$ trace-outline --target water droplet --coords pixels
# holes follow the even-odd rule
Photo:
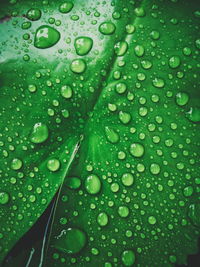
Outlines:
[[[112,143],[117,143],[119,140],[119,136],[117,132],[111,128],[107,126],[105,128],[105,132],[107,140]]]
[[[120,121],[124,124],[128,124],[129,123],[131,119],[131,115],[130,114],[126,112],[120,111],[119,113],[119,117]]]
[[[183,191],[184,196],[189,197],[193,194],[193,190],[194,191],[192,186],[188,186],[184,188]]]
[[[6,192],[0,192],[0,204],[3,205],[7,204],[9,201],[10,197],[8,193]]]
[[[33,127],[33,128],[30,138],[31,142],[36,143],[34,144],[39,144],[45,142],[47,139],[49,135],[49,132],[47,127],[46,124],[40,123],[36,123]]]
[[[191,107],[189,111],[186,113],[186,117],[191,121],[195,123],[196,123],[200,122],[200,108],[193,108]]]
[[[181,63],[181,61],[179,57],[177,56],[172,56],[169,60],[169,66],[174,69],[175,68],[179,67]]]
[[[49,26],[45,25],[41,26],[40,26],[36,31],[34,43],[34,46],[41,49],[49,48],[55,45],[60,39],[60,33],[55,29]]]
[[[101,187],[101,182],[98,176],[97,176],[93,174],[89,176],[88,176],[85,182],[85,187],[88,193],[91,194],[96,194],[100,191]]]
[[[102,212],[98,215],[97,220],[98,224],[101,226],[106,226],[108,223],[108,217],[106,213],[104,212]]]
[[[48,160],[47,164],[47,168],[51,171],[54,172],[58,170],[59,170],[60,166],[60,161],[57,159],[53,158],[49,160]]]
[[[17,158],[14,158],[11,163],[11,167],[13,170],[17,170],[21,169],[21,168],[23,164],[21,160]]]
[[[40,19],[41,17],[41,11],[39,9],[33,8],[31,9],[29,9],[26,15],[26,17],[30,20],[35,21]]]
[[[93,44],[93,40],[91,38],[87,37],[80,37],[76,38],[74,45],[76,50],[76,53],[81,56],[88,54],[92,48]]]
[[[134,9],[134,12],[137,17],[144,17],[145,15],[145,11],[143,7],[138,7]]]
[[[116,28],[116,26],[111,22],[106,22],[102,23],[99,27],[99,31],[103,34],[106,35],[110,35],[114,33]]]
[[[156,222],[156,218],[153,216],[149,216],[148,219],[149,224],[154,225]]]
[[[190,219],[193,225],[198,226],[196,227],[200,227],[200,203],[193,203],[195,204],[191,204],[188,209],[188,216]]]
[[[154,40],[158,40],[160,37],[160,33],[158,31],[154,30],[150,33],[151,38]]]
[[[144,69],[150,69],[152,67],[152,63],[151,62],[147,60],[143,60],[142,62],[141,60],[141,64]]]
[[[31,22],[24,22],[22,25],[22,29],[29,29],[31,26],[32,25]]]
[[[188,94],[183,92],[178,92],[180,93],[176,94],[176,101],[177,105],[182,106],[186,105],[188,103],[189,99],[189,95]]]
[[[141,45],[137,45],[134,50],[135,51],[135,55],[139,57],[142,57],[143,56],[145,51],[143,46]]]
[[[68,254],[75,254],[81,251],[85,246],[87,242],[87,238],[85,232],[84,232],[81,230],[74,228],[69,228],[66,230],[61,231],[61,233],[55,240],[55,245],[53,246],[59,250]]]
[[[127,87],[125,83],[119,82],[121,83],[116,84],[115,89],[117,93],[122,94],[127,90]]]
[[[142,144],[138,143],[133,143],[132,145],[131,143],[130,149],[130,153],[135,157],[142,157],[144,153],[144,148]]]
[[[61,94],[64,98],[68,99],[71,98],[73,93],[72,89],[69,85],[65,85],[61,87]]]
[[[81,184],[81,180],[77,177],[70,177],[66,179],[66,184],[70,189],[74,189],[75,190],[79,188],[80,188]]]
[[[119,213],[120,217],[125,218],[129,215],[129,211],[128,207],[124,206],[120,206],[118,209],[118,215]]]
[[[192,52],[190,48],[188,47],[184,47],[183,49],[183,53],[186,57],[187,56],[191,55]]]
[[[199,49],[200,49],[200,39],[197,39],[195,42],[196,47]]]
[[[125,41],[119,41],[121,42],[117,42],[114,47],[115,52],[117,55],[118,56],[122,56],[127,52],[128,48],[128,43]]]
[[[77,59],[73,60],[70,66],[71,71],[75,73],[79,73],[77,74],[83,73],[86,69],[86,64],[84,60],[80,59]]]
[[[126,31],[129,35],[130,34],[134,33],[135,29],[135,26],[131,24],[127,24],[126,27]]]
[[[123,264],[126,266],[132,266],[135,262],[135,253],[131,250],[125,250],[124,252],[123,250],[122,256],[121,256]]]
[[[159,78],[154,78],[153,83],[153,85],[157,88],[163,88],[165,85],[165,83],[163,79]]]
[[[122,176],[121,180],[124,185],[127,186],[132,186],[134,182],[134,178],[132,174],[130,173],[124,173]]]
[[[62,3],[59,7],[59,10],[60,12],[65,14],[70,12],[72,9],[74,5],[72,2],[67,1],[67,2]]]
[[[32,84],[31,83],[28,87],[28,90],[32,93],[36,92],[37,88],[36,85]]]
[[[154,163],[150,165],[150,172],[153,174],[159,174],[160,172],[160,166],[158,164]]]

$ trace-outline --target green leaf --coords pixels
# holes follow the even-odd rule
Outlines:
[[[199,129],[200,115],[198,66],[199,68],[199,20],[196,1],[123,1],[54,1],[22,1],[3,1],[2,8],[0,71],[1,95],[1,147],[3,156],[1,160],[1,207],[2,226],[1,235],[2,259],[19,238],[25,233],[42,214],[61,185],[50,237],[43,260],[44,266],[107,266],[170,266],[176,263],[185,263],[188,255],[197,252],[197,240],[199,236],[199,208],[200,202],[199,191]]]

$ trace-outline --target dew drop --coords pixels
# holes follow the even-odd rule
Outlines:
[[[144,8],[142,7],[138,7],[134,9],[134,12],[137,17],[144,17],[146,13],[145,12]]]
[[[163,79],[159,78],[154,78],[153,83],[153,85],[157,88],[163,88],[165,85],[165,83]]]
[[[115,52],[117,56],[121,56],[125,55],[126,51],[127,53],[128,47],[128,43],[125,41],[119,41],[121,42],[117,42],[114,47]]]
[[[131,115],[130,114],[126,112],[120,111],[119,114],[119,120],[124,124],[128,124],[129,123],[131,119]]]
[[[186,117],[191,121],[195,123],[199,123],[200,121],[200,108],[193,108],[191,107],[189,111],[186,113]]]
[[[120,94],[123,94],[127,89],[127,87],[125,83],[121,82],[119,83],[117,83],[115,87],[116,92]]]
[[[45,25],[41,26],[40,26],[36,31],[34,43],[34,46],[37,48],[43,49],[52,47],[53,46],[60,40],[60,33],[55,29],[49,26]]]
[[[125,266],[132,266],[135,262],[135,253],[131,250],[127,250],[123,251],[123,252],[121,256],[122,261]]]
[[[188,208],[188,216],[192,223],[194,225],[198,227],[200,227],[200,203],[193,203],[195,204],[191,204]]]
[[[49,160],[48,159],[47,166],[47,167],[50,171],[55,172],[59,170],[60,166],[60,161],[57,159],[53,158]]]
[[[101,226],[106,226],[108,223],[108,215],[104,212],[102,212],[98,215],[97,220],[98,224]]]
[[[114,33],[116,29],[116,26],[111,22],[105,22],[101,24],[100,23],[99,30],[100,32],[105,35],[110,35]]]
[[[112,143],[113,143],[113,144],[118,142],[119,140],[119,136],[117,132],[111,128],[107,126],[105,128],[105,132],[107,140]]]
[[[121,180],[123,184],[123,185],[128,186],[132,186],[134,182],[134,178],[132,174],[130,173],[124,173],[122,176]]]
[[[180,93],[176,94],[176,101],[177,105],[182,106],[186,105],[188,103],[189,99],[189,95],[188,94],[183,92],[178,92]]]
[[[89,176],[88,176],[85,181],[85,187],[88,193],[91,194],[96,194],[100,191],[101,187],[101,182],[98,176],[93,174]]]
[[[156,222],[156,218],[153,216],[149,216],[148,219],[149,224],[154,225]]]
[[[48,126],[47,128],[46,124],[40,123],[36,123],[33,127],[32,134],[31,132],[30,138],[31,142],[37,144],[38,144],[42,143],[46,141],[49,135]]]
[[[69,228],[66,230],[61,231],[61,233],[55,240],[55,248],[56,248],[61,251],[68,254],[75,254],[81,251],[85,246],[87,242],[87,238],[85,232],[82,231],[82,230],[74,228]]]
[[[10,197],[8,193],[6,192],[0,192],[0,204],[3,205],[7,204],[9,201]]]
[[[21,160],[17,158],[14,158],[11,163],[11,167],[13,170],[17,170],[21,169],[21,168],[23,164]]]
[[[142,57],[143,56],[145,51],[143,46],[141,45],[137,45],[134,50],[135,51],[135,55],[139,57]]]
[[[172,56],[169,60],[169,66],[174,69],[180,66],[181,62],[180,58],[177,56]]]
[[[188,186],[184,188],[183,191],[183,195],[186,197],[190,197],[193,193],[194,190],[192,186]]]
[[[31,9],[29,9],[26,15],[26,17],[30,20],[35,21],[40,19],[41,17],[41,11],[39,9],[33,8]]]
[[[87,37],[80,37],[76,38],[74,45],[76,50],[76,53],[81,56],[88,54],[92,48],[93,44],[93,40],[91,38]]]
[[[71,189],[75,190],[79,188],[80,188],[81,184],[81,180],[77,177],[70,177],[66,179],[66,183],[67,187],[69,187]]]
[[[118,209],[118,215],[119,213],[120,217],[125,218],[129,215],[129,211],[128,207],[124,206],[120,206]]]
[[[71,71],[75,73],[79,73],[77,74],[83,73],[86,69],[86,64],[84,60],[80,59],[77,59],[73,60],[70,66]]]
[[[70,12],[72,9],[74,5],[72,2],[67,1],[67,2],[62,3],[59,7],[59,10],[60,12],[65,14]]]
[[[64,98],[68,99],[71,98],[73,93],[72,89],[69,85],[65,85],[61,87],[61,94]]]
[[[159,174],[160,172],[160,166],[158,164],[154,163],[150,165],[150,172],[153,174]]]
[[[142,157],[144,154],[144,148],[142,144],[138,143],[135,143],[131,144],[130,149],[130,153],[133,155],[131,156],[138,157]]]

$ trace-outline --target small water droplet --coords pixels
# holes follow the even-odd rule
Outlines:
[[[184,188],[183,191],[183,195],[186,197],[190,197],[193,193],[194,190],[192,186],[188,186]]]
[[[74,190],[78,189],[81,185],[81,180],[77,177],[70,177],[66,179],[66,184],[70,189],[74,189]]]
[[[141,45],[137,45],[134,50],[135,51],[135,55],[139,57],[142,57],[144,55],[145,51],[143,46]]]
[[[192,223],[194,225],[198,227],[200,227],[200,203],[193,203],[195,204],[191,204],[188,209],[188,216]]]
[[[61,94],[64,98],[68,99],[71,98],[73,93],[72,89],[69,85],[65,85],[61,87]]]
[[[159,174],[160,172],[160,166],[158,164],[154,163],[150,165],[150,172],[153,174]]]
[[[132,186],[134,182],[134,178],[132,174],[130,173],[124,173],[122,176],[121,180],[123,184],[123,185],[128,186]]]
[[[149,224],[154,225],[156,222],[156,218],[153,216],[149,216],[148,219]]]
[[[178,92],[180,93],[176,94],[176,101],[177,105],[182,106],[186,105],[188,103],[189,99],[189,95],[188,94],[183,92]]]
[[[11,163],[11,167],[13,170],[17,170],[21,169],[21,168],[23,164],[21,160],[17,158],[14,158]]]
[[[122,94],[127,90],[127,87],[125,83],[121,82],[117,84],[116,83],[115,89],[117,93]]]
[[[126,218],[129,214],[129,208],[125,206],[120,206],[118,209],[118,214],[121,216],[119,217]]]
[[[165,85],[165,83],[163,79],[159,78],[154,78],[153,83],[153,85],[157,88],[163,88]]]
[[[181,62],[180,58],[177,56],[172,56],[169,60],[169,66],[174,69],[180,66]]]
[[[186,117],[191,121],[195,123],[199,123],[200,121],[200,108],[195,108],[191,107],[189,111],[186,113]]]
[[[120,111],[119,113],[119,117],[120,121],[124,124],[128,124],[131,120],[131,115],[130,114],[126,112]]]

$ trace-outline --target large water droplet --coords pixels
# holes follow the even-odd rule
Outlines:
[[[179,67],[181,63],[181,61],[179,57],[177,56],[172,56],[169,60],[169,66],[174,69],[175,68]]]
[[[129,123],[131,119],[131,115],[130,114],[126,112],[120,111],[119,113],[119,117],[120,121],[124,124],[128,124]]]
[[[33,8],[31,9],[29,9],[26,15],[26,17],[30,20],[35,21],[40,19],[41,17],[41,11],[39,9]]]
[[[8,193],[6,192],[0,192],[0,204],[3,205],[7,204],[8,203],[10,198]]]
[[[33,128],[30,138],[31,142],[36,143],[34,144],[39,144],[45,142],[47,139],[49,135],[48,129],[46,125],[47,124],[40,123],[36,123]]]
[[[131,250],[127,250],[123,251],[123,252],[121,256],[122,261],[125,266],[132,266],[135,262],[135,253]]]
[[[150,166],[150,172],[153,174],[159,174],[160,172],[160,166],[158,164],[154,163],[153,162]]]
[[[121,42],[117,42],[114,47],[115,52],[117,55],[118,56],[122,56],[127,52],[128,48],[128,43],[125,41],[119,41]]]
[[[47,164],[47,168],[51,171],[54,172],[58,170],[59,170],[60,166],[60,161],[57,159],[53,158],[49,160],[48,160]]]
[[[61,94],[64,98],[68,99],[71,98],[73,93],[72,89],[69,85],[65,85],[61,87]]]
[[[83,73],[86,69],[86,64],[84,60],[80,59],[77,59],[73,60],[70,66],[71,71],[75,73],[79,73],[77,74]]]
[[[49,48],[55,45],[60,39],[60,33],[55,29],[49,26],[45,25],[43,25],[38,28],[35,35],[34,46],[41,49]]]
[[[63,230],[59,236],[55,239],[55,245],[53,246],[59,250],[68,254],[75,254],[81,251],[85,246],[87,242],[87,238],[85,233],[81,230],[74,228],[68,228],[67,230]]]
[[[79,188],[81,185],[81,180],[77,177],[70,177],[66,179],[66,184],[70,189],[74,189],[74,190]]]
[[[74,45],[76,50],[76,53],[81,56],[88,54],[92,48],[93,44],[93,40],[91,38],[87,37],[80,37],[76,38]]]
[[[156,222],[157,221],[155,217],[153,216],[149,216],[148,219],[149,224],[154,225]]]
[[[155,78],[153,81],[153,85],[158,88],[163,88],[165,84],[164,80],[160,78]]]
[[[126,218],[129,214],[129,208],[125,206],[120,206],[118,209],[118,214],[121,216],[119,217]]]
[[[111,128],[107,126],[106,128],[105,126],[105,132],[107,140],[112,143],[117,143],[119,140],[119,136],[117,132]]]
[[[67,2],[62,3],[59,7],[59,10],[60,12],[65,14],[70,12],[72,9],[74,5],[72,2],[67,1]]]
[[[116,26],[111,22],[106,22],[102,23],[99,27],[99,31],[103,34],[106,35],[110,35],[114,33],[116,28]]]
[[[145,51],[143,46],[141,45],[137,45],[134,50],[135,51],[135,55],[139,57],[142,57],[143,56]]]
[[[108,223],[108,215],[104,212],[102,212],[98,215],[97,220],[98,224],[101,226],[106,226]]]
[[[130,153],[135,157],[142,157],[144,153],[144,148],[142,144],[138,143],[133,143],[132,145],[131,143],[130,149]]]
[[[93,174],[91,174],[91,175],[87,177],[85,183],[85,187],[88,193],[91,194],[96,194],[100,191],[101,187],[101,182],[98,176],[97,176]]]
[[[21,169],[21,168],[23,164],[21,160],[17,158],[14,158],[11,163],[11,167],[13,170],[17,170]]]
[[[131,186],[133,184],[134,180],[134,178],[132,174],[130,173],[124,173],[122,176],[121,180],[124,185],[127,186]]]
[[[200,108],[193,108],[191,107],[189,111],[186,113],[186,117],[191,121],[195,123],[196,123],[200,122]]]
[[[188,216],[190,219],[193,225],[198,226],[196,227],[200,227],[200,203],[193,203],[195,204],[191,204],[188,209]]]
[[[189,99],[189,95],[188,94],[183,92],[179,92],[176,96],[176,101],[177,105],[182,106],[186,105],[188,103]]]

